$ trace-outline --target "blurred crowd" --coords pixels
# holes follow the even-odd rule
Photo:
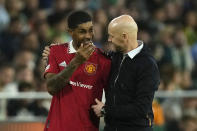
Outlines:
[[[46,84],[43,78],[43,74],[45,67],[42,61],[41,54],[45,46],[54,43],[63,43],[68,42],[72,39],[66,31],[66,17],[72,10],[80,9],[88,11],[93,17],[95,33],[94,42],[97,47],[108,50],[112,48],[107,43],[107,26],[109,21],[113,18],[122,14],[129,14],[134,18],[138,25],[138,39],[144,41],[150,48],[153,55],[156,59],[160,68],[161,80],[159,90],[170,91],[197,90],[197,0],[0,0],[0,88],[0,92],[7,92],[15,94],[21,92],[36,91],[34,92],[46,91]],[[192,131],[197,130],[197,97],[195,98],[177,98],[155,99],[153,106],[155,117],[155,130],[178,131]],[[7,112],[6,116],[11,116],[20,117],[21,115],[28,116],[47,116],[49,108],[50,102],[43,100],[10,100],[7,105]]]

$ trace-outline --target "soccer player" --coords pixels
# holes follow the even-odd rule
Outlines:
[[[81,11],[76,11],[71,13],[68,17],[67,21],[69,34],[72,36],[73,41],[66,43],[58,45],[54,45],[50,47],[50,52],[48,61],[48,65],[46,66],[45,75],[44,75],[47,81],[47,88],[49,93],[53,96],[50,109],[47,120],[46,119],[45,131],[98,131],[99,124],[99,120],[96,116],[91,108],[94,103],[95,98],[101,100],[103,89],[106,85],[108,80],[109,70],[110,72],[111,61],[103,55],[101,51],[94,46],[92,42],[93,36],[94,36],[93,25],[91,17],[88,13]]]

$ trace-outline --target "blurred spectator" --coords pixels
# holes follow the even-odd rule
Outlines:
[[[191,48],[191,52],[193,60],[195,63],[196,65],[197,63],[197,41]]]
[[[7,110],[7,115],[10,116],[27,116],[27,118],[30,114],[32,116],[33,114],[26,109],[29,102],[27,102],[29,101],[24,99],[22,100],[12,100],[8,101]],[[32,86],[31,84],[24,82],[20,82],[19,85],[19,92],[26,92],[31,90]]]
[[[178,123],[179,121],[182,117],[183,112],[182,109],[181,104],[181,100],[178,98],[170,98],[166,99],[163,103],[162,101],[162,106],[164,113],[165,118],[166,122],[165,120],[166,131],[178,131]]]
[[[93,18],[94,16],[94,22],[100,24],[101,26],[101,28],[106,28],[106,26],[108,23],[108,18],[106,12],[104,10],[100,9],[101,10],[98,10],[95,12]]]
[[[172,61],[175,67],[181,69],[183,71],[191,71],[193,67],[193,60],[191,56],[190,47],[188,46],[186,38],[182,29],[178,28],[177,28],[175,33],[174,36],[174,45],[172,49],[172,53],[173,59]]]
[[[69,4],[69,1],[67,0],[57,0],[53,1],[53,7],[51,13],[51,15],[53,15],[57,13],[67,12],[73,9],[72,8]]]
[[[35,29],[38,35],[39,43],[41,43],[41,47],[44,47],[43,43],[44,44],[49,43],[51,38],[50,37],[50,32],[49,23],[48,25],[47,21],[43,20],[44,21],[39,21],[35,23]]]
[[[34,74],[32,70],[33,69],[30,69],[26,66],[20,66],[19,68],[18,66],[15,72],[16,75],[15,80],[7,84],[4,88],[4,92],[8,92],[13,94],[17,94],[19,90],[19,83],[22,81],[27,82],[33,85],[35,85],[36,84],[34,80]]]
[[[144,21],[148,19],[149,17],[149,12],[147,10],[147,6],[145,2],[143,1],[145,0],[131,0],[133,1],[129,0],[126,0],[125,3],[125,7],[132,10],[128,11],[131,12],[133,9],[137,11],[135,14],[135,16],[133,13],[133,15],[131,14],[133,17],[134,15],[134,19],[138,21],[139,24],[140,21]],[[136,14],[138,14],[137,16],[136,18]]]
[[[42,92],[47,91],[47,88],[46,81],[42,79],[41,81],[40,79],[37,85],[36,91],[38,92]],[[38,105],[44,108],[48,111],[49,111],[51,103],[51,100],[49,99],[42,99],[44,100],[40,100],[36,102],[40,104]],[[47,115],[46,113],[45,115]]]
[[[48,111],[46,107],[44,107],[45,105],[45,101],[43,100],[36,100],[34,101],[27,106],[29,107],[27,107],[29,111],[33,113],[34,116],[45,116],[45,118],[48,114]],[[51,102],[49,101],[48,101],[49,103]]]
[[[17,17],[22,16],[21,12],[23,8],[24,4],[22,0],[6,0],[6,7],[12,19],[12,17]]]
[[[151,30],[150,31],[155,34],[163,30],[164,30],[165,26],[165,23],[164,23],[166,19],[167,16],[166,15],[164,8],[159,8],[153,12],[154,14],[153,15],[153,19],[151,19],[149,23],[151,24],[149,25]]]
[[[146,30],[140,30],[138,34],[138,39],[141,40],[150,47],[153,46],[152,43],[151,37],[149,32]]]
[[[41,22],[43,21],[47,21],[47,17],[48,15],[47,11],[43,10],[38,10],[34,11],[32,15],[28,20],[29,21],[27,21],[31,32],[33,29],[33,31],[37,31],[36,25]]]
[[[62,41],[67,42],[69,42],[71,39],[70,35],[69,35],[67,31],[66,33],[67,28],[66,23],[66,16],[67,14],[62,13],[58,13],[56,14],[51,18],[50,23],[52,27],[51,30],[52,37],[51,35],[52,39],[53,37],[58,35],[60,36]]]
[[[10,21],[10,17],[5,7],[5,0],[0,0],[0,32],[7,28]]]
[[[23,13],[27,18],[28,19],[32,17],[35,11],[36,12],[38,10],[39,4],[39,0],[25,0],[24,3],[24,7],[25,7],[22,12],[23,12]]]
[[[17,68],[16,73],[16,81],[18,82],[22,81],[27,82],[32,84],[36,84],[34,80],[35,80],[34,75],[34,73],[32,69],[31,69],[27,66],[21,66]]]
[[[20,50],[20,45],[22,38],[22,34],[23,34],[22,30],[23,26],[19,17],[13,17],[11,20],[11,22],[8,29],[4,31],[0,34],[0,49],[4,58],[4,60],[11,61],[13,60],[13,58],[16,53],[16,52]]]
[[[13,66],[12,68],[12,66],[8,64],[5,64],[1,66],[0,69],[0,75],[1,73],[0,78],[0,92],[9,92],[9,90],[6,91],[6,87],[8,84],[13,82],[15,77],[15,70]]]
[[[160,87],[160,90],[168,91],[181,90],[181,89],[180,85],[181,87],[182,76],[180,70],[179,70],[172,65],[170,64],[166,64],[162,66],[160,71],[161,75],[161,79],[162,79]]]
[[[184,98],[183,101],[183,110],[185,115],[196,116],[197,114],[197,98]]]
[[[46,20],[41,20],[43,21],[37,21],[35,24],[35,30],[37,34],[38,40],[40,45],[38,46],[40,46],[38,52],[39,50],[38,54],[38,57],[41,57],[42,50],[43,50],[45,46],[50,44],[52,42],[51,38],[52,40],[51,36],[50,27]]]
[[[193,87],[192,83],[191,72],[187,71],[183,71],[185,72],[182,72],[181,76],[182,76],[181,82],[181,86],[183,90],[188,90],[192,89],[192,85]]]
[[[184,19],[185,24],[185,28],[184,31],[185,29],[185,33],[187,40],[188,44],[191,45],[192,45],[197,42],[197,15],[195,11],[188,11],[190,12],[186,13],[185,20]]]
[[[180,122],[179,124],[180,130],[181,131],[196,131],[197,129],[197,123],[196,125],[197,121],[197,117],[196,116],[186,115],[184,116],[183,117]]]
[[[104,42],[103,37],[104,32],[101,24],[99,24],[95,23],[94,26],[94,30],[95,34],[94,39],[94,44],[99,48],[101,48]]]
[[[161,104],[164,112],[163,112],[164,114],[166,130],[169,131],[177,130],[178,128],[178,120],[182,117],[182,113],[181,100],[178,98],[166,98],[161,100]],[[180,82],[181,84],[181,76],[179,70],[176,70],[178,69],[173,67],[175,66],[168,64],[164,65],[163,65],[160,72],[161,73],[161,77],[162,81],[161,80],[160,90],[168,91],[169,92],[174,91],[176,90],[181,91]]]
[[[53,1],[54,0],[39,0],[39,1],[40,8],[44,9],[42,8],[46,9],[50,9],[52,7]]]
[[[167,64],[171,64],[172,62],[173,57],[172,50],[173,44],[174,44],[173,40],[173,36],[174,30],[172,26],[167,26],[158,33],[156,39],[157,40],[156,43],[154,51],[154,56],[156,59],[158,63],[159,68],[160,68],[164,65]]]
[[[27,117],[42,116],[46,116],[48,111],[43,107],[42,107],[40,102],[42,101],[36,100],[34,101],[26,99],[21,99],[23,100],[10,100],[8,103],[7,108],[7,112],[8,116],[22,117]],[[30,83],[21,81],[19,84],[19,92],[25,92],[32,91],[34,89],[32,85]]]
[[[16,68],[21,67],[27,67],[31,69],[34,69],[35,67],[35,62],[36,58],[34,53],[32,51],[28,50],[21,50],[21,51],[17,53],[14,59],[14,64]]]
[[[101,8],[101,0],[89,0],[88,4],[88,8],[92,10],[97,10]]]
[[[162,5],[165,5],[166,1],[164,0],[145,0],[146,2],[147,7],[149,11],[149,12],[153,13],[154,12],[158,9],[164,6]],[[130,0],[128,0],[128,1],[129,1]]]
[[[197,90],[197,64],[196,64],[192,72],[192,77],[191,75],[192,78],[193,88]]]
[[[38,54],[40,49],[40,45],[37,34],[36,32],[30,31],[32,32],[28,32],[28,33],[24,35],[23,40],[21,44],[21,50],[27,50],[31,51],[35,54]]]
[[[168,1],[165,5],[165,12],[167,16],[166,19],[165,23],[173,25],[175,25],[179,23],[180,23],[182,11],[182,9],[178,3],[177,1]],[[177,13],[178,12],[180,13]]]

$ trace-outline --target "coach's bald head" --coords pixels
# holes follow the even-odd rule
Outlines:
[[[127,52],[137,47],[138,46],[137,39],[137,34],[138,28],[136,23],[133,18],[129,15],[122,15],[120,16],[115,18],[109,23],[108,30],[109,35],[111,35],[115,37],[119,37],[118,41],[112,40],[110,41],[120,50],[121,50],[126,53]]]
[[[126,32],[124,33],[128,33],[137,34],[138,29],[137,25],[132,17],[128,15],[122,15],[120,16],[115,18],[110,22],[109,27],[110,29],[118,31],[118,33],[121,33],[119,34]]]

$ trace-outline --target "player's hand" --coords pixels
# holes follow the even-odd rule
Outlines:
[[[79,63],[83,63],[83,62],[87,61],[94,51],[95,50],[95,46],[90,42],[85,44],[82,43],[78,50],[77,49],[76,57]]]
[[[96,98],[95,100],[96,104],[97,105],[92,105],[92,108],[95,113],[97,116],[97,117],[101,117],[102,116],[101,111],[101,110],[104,105],[104,103],[103,103]]]

